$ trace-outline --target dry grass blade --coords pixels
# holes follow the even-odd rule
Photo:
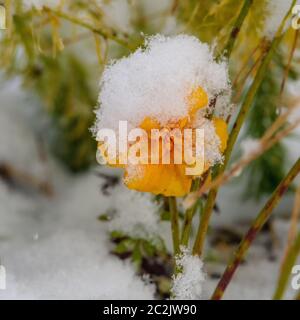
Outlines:
[[[280,268],[280,273],[278,281],[276,290],[274,294],[274,298],[279,299],[281,299],[284,293],[285,286],[285,282],[281,280],[286,277],[284,273],[289,273],[290,270],[285,270],[287,263],[288,265],[288,260],[293,247],[293,245],[296,239],[297,235],[298,224],[300,215],[300,185],[299,185],[296,191],[295,195],[295,199],[293,208],[290,222],[290,226],[288,234],[288,238],[286,247],[284,251],[283,257]]]
[[[300,158],[299,158],[286,176],[277,187],[272,195],[258,215],[252,224],[246,235],[245,235],[233,257],[230,261],[213,294],[212,299],[214,300],[218,300],[222,298],[226,289],[230,282],[236,270],[246,255],[250,246],[253,242],[259,232],[265,224],[270,217],[274,209],[279,202],[282,197],[295,177],[299,174],[300,170]],[[300,233],[298,238],[299,245],[300,247]],[[294,252],[299,247],[295,247]]]

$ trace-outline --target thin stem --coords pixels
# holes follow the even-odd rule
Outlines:
[[[244,122],[258,90],[266,73],[274,52],[280,42],[282,37],[281,34],[286,21],[296,0],[293,0],[292,6],[282,22],[271,44],[267,49],[264,57],[258,70],[254,80],[246,96],[229,137],[228,143],[224,158],[224,163],[218,166],[214,175],[214,177],[218,176],[224,172],[231,156],[233,149],[242,126]],[[210,190],[199,227],[193,249],[193,253],[199,255],[202,253],[207,232],[211,216],[218,192],[218,187]]]
[[[261,61],[261,59],[264,54],[263,52],[257,59],[248,71],[244,77],[241,81],[241,83],[237,86],[235,95],[233,99],[234,104],[239,102],[242,95],[245,84],[251,74],[254,73],[255,69],[259,66],[259,64]]]
[[[236,87],[239,81],[239,80],[243,73],[247,68],[247,67],[251,61],[253,61],[255,56],[258,51],[262,46],[262,42],[259,42],[259,43],[254,49],[251,53],[248,58],[244,63],[232,82],[232,87]]]
[[[283,265],[282,271],[274,294],[273,299],[278,300],[282,298],[286,289],[288,282],[292,269],[296,262],[296,260],[300,252],[300,233],[299,233],[293,245],[290,249],[286,259]]]
[[[224,50],[224,54],[226,58],[229,58],[232,52],[235,43],[243,23],[248,13],[250,8],[253,3],[253,0],[245,0],[240,12],[237,18],[233,27],[227,43]]]
[[[12,7],[11,0],[5,0],[5,9],[6,17],[7,31],[9,35],[10,37],[12,33]]]
[[[278,46],[282,38],[282,30],[288,17],[290,13],[290,9],[288,13],[282,22],[278,30],[276,35],[268,48],[266,49],[266,53],[258,70],[254,80],[251,87],[248,92],[246,96],[237,118],[233,126],[233,128],[229,138],[228,145],[225,154],[225,159],[224,163],[223,168],[225,168],[229,161],[234,146],[242,126],[244,122],[250,108],[253,103],[254,99],[267,71],[269,65],[273,56],[274,51]],[[292,2],[294,3],[297,1],[295,0]]]
[[[98,62],[100,67],[102,68],[102,67],[104,63],[102,56],[101,43],[99,37],[99,35],[94,33],[93,35],[94,35],[95,46],[97,54]]]
[[[50,12],[59,17],[66,20],[78,25],[82,27],[90,30],[94,33],[101,35],[103,38],[112,40],[121,45],[131,50],[133,49],[129,44],[129,43],[119,38],[113,34],[110,33],[96,27],[82,20],[61,11],[53,9],[47,8],[43,8],[48,12]]]
[[[280,96],[281,96],[284,90],[285,86],[289,71],[290,71],[291,65],[294,55],[297,45],[298,36],[299,34],[299,30],[296,30],[291,50],[289,56],[287,67],[286,67],[284,75],[281,86],[280,92]]]
[[[169,197],[169,208],[171,216],[171,221],[172,237],[173,241],[174,253],[175,255],[179,253],[179,217],[177,207],[177,202],[175,197]]]
[[[174,0],[172,5],[171,8],[171,14],[174,14],[176,11],[179,5],[179,0]]]
[[[300,185],[299,185],[295,193],[295,197],[294,204],[290,221],[290,225],[288,233],[287,246],[285,250],[284,257],[282,264],[283,266],[285,258],[289,251],[289,250],[293,243],[297,235],[297,228],[300,215]]]
[[[276,290],[274,294],[274,299],[281,299],[284,293],[286,286],[286,284],[284,280],[286,276],[288,277],[289,274],[289,270],[287,270],[288,261],[290,257],[295,240],[297,237],[297,226],[300,213],[300,184],[296,191],[295,196],[294,207],[293,207],[291,219],[290,226],[288,234],[288,238],[286,247],[284,251],[283,258],[281,264],[280,270],[280,274],[277,285]]]
[[[187,23],[185,27],[185,31],[186,30],[190,27],[194,20],[199,10],[201,3],[199,0],[198,4],[197,2],[191,14],[190,18]]]
[[[206,201],[203,213],[201,219],[199,227],[193,248],[193,254],[201,256],[202,254],[203,249],[208,228],[211,215],[215,204],[215,200],[217,195],[218,189],[215,188],[210,190],[208,197]]]
[[[300,158],[299,158],[286,176],[281,182],[275,190],[272,195],[258,215],[252,224],[250,228],[245,236],[242,240],[237,250],[233,256],[219,282],[213,294],[212,299],[217,300],[221,299],[235,272],[238,267],[248,251],[249,248],[259,232],[270,217],[275,207],[279,202],[282,197],[295,177],[299,174],[300,170]],[[299,241],[300,243],[300,236]]]
[[[247,157],[243,157],[233,165],[231,169],[226,172],[224,172],[213,179],[209,184],[204,186],[200,188],[198,192],[190,195],[193,200],[193,203],[195,203],[197,198],[198,198],[208,190],[219,187],[227,182],[239,172],[241,172],[244,168],[263,154],[267,151],[277,143],[290,134],[294,129],[300,125],[300,118],[293,123],[280,131],[277,132],[274,136],[270,136],[266,138],[265,135],[259,140],[259,148],[250,153]],[[269,135],[268,131],[270,130],[269,128],[266,134]],[[280,125],[280,121],[276,122]],[[286,115],[280,117],[282,118],[286,116]],[[280,119],[278,118],[276,121]],[[277,129],[279,128],[277,125]],[[272,130],[274,129],[270,127]]]
[[[197,207],[197,203],[195,203],[192,207],[186,210],[185,215],[183,226],[183,230],[181,240],[181,244],[185,246],[189,245],[188,244],[191,230],[193,217],[195,213]],[[191,190],[191,192],[194,192],[198,190],[200,185],[200,178],[196,178],[198,179],[193,180]]]

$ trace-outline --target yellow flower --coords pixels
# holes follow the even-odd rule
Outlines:
[[[223,119],[214,117],[212,121],[213,121],[216,133],[220,140],[220,152],[222,153],[226,150],[227,146],[228,134],[227,128],[227,124]]]
[[[154,194],[161,194],[167,196],[185,196],[190,190],[194,176],[186,175],[186,169],[189,165],[185,163],[179,164],[172,163],[168,164],[163,164],[161,160],[163,154],[159,154],[159,164],[135,164],[119,165],[118,163],[112,166],[118,166],[125,169],[124,182],[128,188],[143,192],[150,192]],[[152,129],[172,129],[176,128],[181,130],[191,128],[193,128],[193,123],[197,113],[201,109],[207,107],[208,103],[208,97],[205,91],[200,87],[196,87],[188,97],[188,115],[176,121],[170,121],[167,125],[161,126],[159,119],[155,119],[150,117],[145,117],[138,127],[150,133]],[[226,148],[228,136],[227,131],[227,125],[225,121],[219,118],[213,118],[212,121],[216,134],[219,138],[220,142],[219,147],[219,152],[223,153]],[[174,142],[170,137],[170,148],[171,158],[174,156],[175,148]],[[204,165],[204,171],[208,170],[213,165],[205,158]],[[106,156],[103,144],[99,146],[100,152]],[[148,143],[149,154],[151,152],[151,143]],[[114,163],[111,160],[109,164]]]

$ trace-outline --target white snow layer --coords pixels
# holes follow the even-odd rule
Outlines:
[[[205,279],[205,275],[202,269],[203,268],[203,264],[200,257],[192,255],[188,248],[184,247],[181,247],[181,254],[177,256],[176,261],[176,266],[182,270],[178,274],[174,276],[173,281],[171,292],[175,299],[184,300],[198,300],[201,298],[203,283]]]
[[[189,110],[187,98],[193,89],[200,86],[206,91],[210,99],[219,94],[220,107],[224,108],[222,96],[228,97],[230,93],[227,65],[225,62],[215,62],[210,48],[193,36],[182,35],[171,37],[156,35],[148,39],[144,48],[140,48],[128,57],[113,62],[106,68],[101,80],[101,88],[99,99],[98,123],[96,130],[102,128],[118,129],[119,120],[127,120],[129,127],[138,127],[144,118],[148,116],[157,119],[162,125],[167,123],[171,120],[177,120],[186,116]]]
[[[152,240],[161,235],[163,230],[163,225],[161,225],[158,210],[158,208],[149,194],[144,194],[128,190],[128,189],[123,186],[118,186],[113,194],[114,204],[111,209],[117,211],[113,215],[111,221],[108,222],[108,227],[110,231],[115,231],[113,230],[121,231],[135,238],[144,238]]]
[[[70,177],[50,160],[49,167],[55,187],[53,198],[46,199],[38,195],[23,193],[19,190],[7,186],[4,181],[0,178],[0,256],[1,264],[6,268],[7,278],[7,290],[0,290],[0,299],[102,299],[106,298],[119,299],[154,299],[154,289],[152,285],[146,284],[136,275],[133,266],[120,260],[109,253],[110,247],[108,240],[106,224],[96,220],[101,213],[112,205],[112,201],[118,201],[118,197],[113,199],[102,195],[99,186],[102,181],[93,172],[77,177]],[[16,84],[11,87],[2,85],[0,93],[1,98],[0,118],[1,122],[0,129],[0,162],[5,161],[19,169],[38,177],[43,177],[43,169],[38,169],[41,165],[35,149],[35,136],[32,132],[32,123],[28,121],[40,122],[36,115],[30,118],[26,114],[31,107],[26,95],[20,93]],[[118,190],[122,198],[126,197]]]

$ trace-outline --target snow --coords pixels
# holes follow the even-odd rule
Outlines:
[[[195,127],[199,129],[203,129],[204,133],[204,142],[205,158],[208,163],[212,166],[223,161],[223,157],[221,153],[220,152],[220,146],[221,142],[220,139],[216,133],[215,127],[214,126],[212,122],[204,118],[203,118],[195,122]]]
[[[218,63],[214,61],[213,55],[209,47],[194,37],[185,35],[166,37],[159,34],[148,39],[144,48],[140,48],[128,57],[112,62],[105,70],[101,80],[101,89],[99,97],[99,109],[97,113],[98,119],[96,130],[104,127],[113,129],[117,131],[119,120],[127,120],[132,128],[137,128],[146,116],[158,119],[162,125],[169,122],[171,113],[173,120],[178,120],[188,115],[188,105],[187,98],[195,87],[201,86],[212,100],[216,95],[230,95],[230,89],[227,66],[225,62]]]
[[[109,208],[112,210],[116,210],[116,212],[108,223],[108,229],[111,231],[117,230],[122,232],[135,238],[143,238],[155,241],[156,238],[163,234],[163,225],[160,224],[160,219],[157,206],[150,195],[135,192],[129,190],[122,185],[117,187],[112,194],[114,206]]]
[[[0,290],[0,299],[102,299],[106,298],[123,299],[154,299],[154,289],[152,285],[146,284],[135,275],[134,269],[129,263],[125,263],[110,254],[106,225],[97,220],[103,209],[107,207],[112,203],[112,199],[101,195],[100,188],[101,181],[96,175],[94,170],[84,175],[75,177],[69,176],[50,158],[49,168],[55,187],[55,193],[53,197],[48,199],[40,195],[25,193],[17,189],[13,189],[0,180],[0,258],[2,265],[6,268],[7,278],[7,290]],[[32,121],[38,121],[37,115],[33,118],[27,116],[28,110],[34,107],[27,96],[19,90],[17,84],[3,86],[0,93],[1,99],[0,120],[1,118],[0,135],[6,145],[1,144],[0,160],[9,161],[20,170],[28,170],[31,174],[42,177],[43,172],[34,170],[40,165],[39,158],[34,155],[35,136],[32,132]]]
[[[173,282],[171,290],[172,294],[175,299],[182,300],[198,300],[201,298],[202,290],[203,283],[205,279],[205,275],[202,269],[203,268],[203,264],[201,260],[198,256],[193,256],[189,250],[189,249],[185,247],[181,247],[181,252],[176,258],[176,265],[181,271],[173,277]]]
[[[103,142],[103,130],[113,130],[117,137],[121,131],[119,127],[121,122],[127,121],[128,133],[131,129],[139,128],[144,119],[155,119],[162,128],[185,118],[190,120],[191,93],[197,88],[203,88],[210,101],[218,96],[219,103],[216,107],[216,116],[225,115],[226,108],[232,109],[227,100],[230,95],[230,86],[226,62],[216,63],[209,47],[193,36],[183,35],[169,37],[157,35],[147,39],[144,47],[137,50],[129,56],[113,62],[107,66],[101,80],[99,100],[99,107],[96,124],[94,130],[97,141]],[[194,117],[187,126],[194,129],[203,129],[205,140],[205,159],[207,164],[213,165],[222,161],[222,156],[220,152],[220,139],[217,134],[212,121],[204,117],[210,107],[208,102]],[[127,173],[127,181],[141,173],[142,167],[132,166]],[[106,147],[113,147],[115,153],[115,146],[108,140]]]
[[[275,219],[274,224],[275,240],[273,250],[269,251],[270,240],[269,236],[261,232],[258,237],[252,245],[245,259],[245,261],[237,270],[232,279],[230,284],[226,290],[223,299],[226,300],[271,300],[274,293],[277,282],[280,264],[286,244],[289,221],[288,219]],[[209,281],[205,281],[203,285],[203,299],[209,299],[218,282],[218,279],[209,279]],[[225,269],[226,264],[206,264],[207,273],[213,272],[221,275]],[[287,287],[285,299],[294,299],[296,292],[291,286],[291,281],[289,281]],[[240,231],[248,228],[244,225]],[[297,264],[300,264],[300,256],[297,260]],[[231,225],[227,220],[227,226]],[[235,226],[239,225],[235,222]],[[226,222],[221,225],[226,225]]]

